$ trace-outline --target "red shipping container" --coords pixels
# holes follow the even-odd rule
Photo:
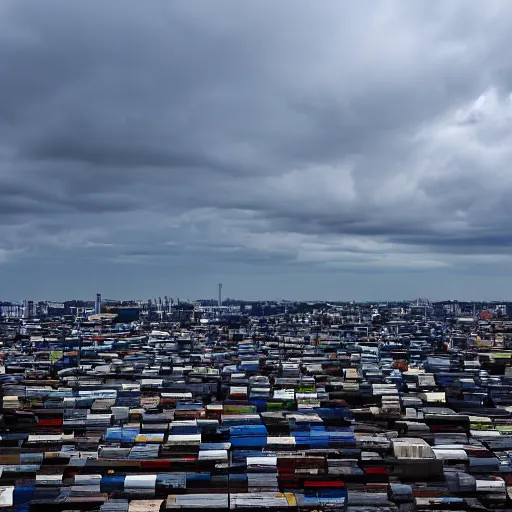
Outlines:
[[[364,470],[366,474],[381,475],[388,475],[388,469],[384,467],[369,467]]]
[[[159,459],[155,460],[145,460],[141,461],[141,467],[145,469],[169,469],[171,466],[171,462],[172,461],[163,459],[157,460]]]
[[[62,426],[63,422],[62,418],[55,418],[51,419],[39,419],[37,426],[43,427],[50,426]]]
[[[304,487],[319,487],[340,488],[344,488],[346,484],[342,481],[334,481],[336,480],[331,481],[319,480],[321,481],[306,480],[304,483]]]

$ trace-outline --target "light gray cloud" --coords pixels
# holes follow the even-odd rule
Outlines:
[[[505,0],[478,3],[450,0],[441,3],[382,0],[368,4],[329,1],[313,5],[309,2],[179,2],[94,1],[78,3],[54,0],[41,3],[20,0],[3,2],[0,12],[0,268],[3,293],[13,298],[88,295],[99,289],[112,295],[204,294],[220,279],[237,296],[358,298],[373,297],[503,295],[512,283],[505,270],[510,266],[512,173],[512,66],[507,55],[512,39],[512,5]]]

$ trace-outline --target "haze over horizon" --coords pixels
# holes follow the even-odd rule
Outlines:
[[[183,298],[215,297],[217,282],[224,283],[224,296],[252,299],[398,300],[417,297],[498,300],[511,299],[512,177],[512,3],[502,0],[484,2],[379,0],[374,2],[238,1],[191,2],[90,0],[86,2],[5,0],[0,4],[0,299],[94,298],[96,291],[113,298],[138,298],[165,295]]]

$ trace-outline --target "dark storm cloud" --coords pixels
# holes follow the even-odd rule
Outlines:
[[[423,272],[444,291],[445,276],[435,278],[439,269],[474,268],[488,261],[500,269],[509,264],[507,250],[512,240],[510,213],[512,145],[512,67],[506,50],[512,41],[512,7],[506,0],[477,3],[449,0],[444,3],[381,1],[370,4],[330,2],[312,5],[308,2],[149,2],[33,2],[19,0],[1,3],[0,12],[0,261],[5,266],[20,263],[36,271],[57,261],[96,266],[99,281],[116,293],[138,294],[143,279],[155,284],[167,258],[169,279],[178,280],[193,267],[202,280],[216,272],[281,274],[282,281],[264,281],[255,293],[278,293],[281,288],[297,291],[292,267],[312,274],[300,293],[307,294],[316,272]],[[133,285],[120,282],[113,269],[118,264],[130,265]],[[15,275],[11,272],[2,279],[8,290],[17,290]],[[190,290],[203,290],[191,276]],[[27,293],[40,294],[36,280]],[[404,284],[395,295],[410,292]],[[86,284],[76,272],[77,286]]]

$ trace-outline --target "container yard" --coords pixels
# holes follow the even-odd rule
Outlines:
[[[0,0],[0,512],[512,512],[512,58],[512,0],[377,1],[170,0]]]
[[[430,320],[371,322],[365,325],[324,324],[312,314],[298,322],[282,316],[247,317],[246,325],[234,329],[222,324],[136,321],[130,324],[115,323],[112,316],[95,315],[85,323],[33,320],[38,329],[20,331],[10,319],[2,324],[1,376],[0,499],[1,509],[21,511],[60,510],[138,511],[264,509],[276,511],[337,511],[510,510],[512,506],[512,353],[502,346],[471,346],[473,339],[483,339],[489,330],[506,332],[506,322],[478,321],[467,327]]]

